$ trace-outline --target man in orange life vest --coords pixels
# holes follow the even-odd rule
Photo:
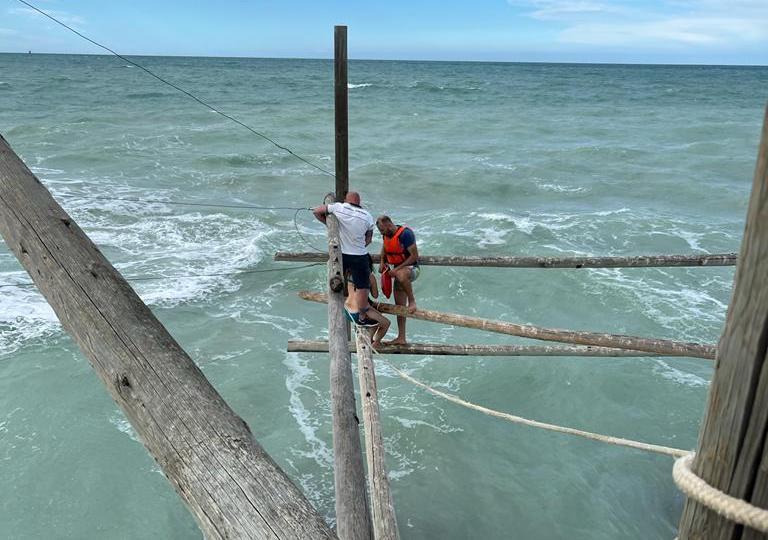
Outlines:
[[[417,308],[416,302],[413,292],[412,282],[418,278],[420,271],[418,260],[418,251],[414,233],[409,227],[401,225],[395,225],[389,216],[383,215],[378,218],[376,222],[377,227],[383,238],[383,244],[379,269],[381,273],[389,270],[391,277],[395,280],[394,295],[396,305],[407,306],[410,313],[414,313]],[[397,316],[398,333],[397,338],[391,341],[392,344],[406,344],[406,317]]]

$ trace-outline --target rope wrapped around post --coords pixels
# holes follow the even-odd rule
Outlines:
[[[768,510],[754,506],[748,502],[729,495],[711,486],[695,474],[692,470],[692,464],[695,454],[692,452],[677,459],[673,468],[673,478],[678,488],[690,498],[728,519],[735,522],[752,528],[763,533],[768,533]]]

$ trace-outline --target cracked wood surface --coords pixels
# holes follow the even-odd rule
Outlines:
[[[327,295],[330,366],[330,384],[334,462],[335,503],[337,523],[337,534],[341,540],[363,540],[371,538],[372,531],[366,492],[365,472],[354,391],[354,385],[348,341],[348,332],[344,310],[342,254],[340,244],[338,219],[329,213],[326,218],[329,253],[327,257],[329,282]],[[342,277],[341,287],[334,289],[334,279]],[[325,197],[325,205],[333,201],[333,193]]]
[[[65,330],[71,335],[191,513],[207,538],[332,538],[336,537],[313,507],[255,439],[246,423],[234,413],[205,377],[202,372],[72,218],[61,207],[0,136],[0,233],[57,315]]]
[[[386,452],[382,430],[374,363],[370,343],[374,331],[370,329],[359,329],[356,333],[356,347],[358,363],[358,375],[363,414],[369,490],[371,501],[371,518],[375,540],[400,540],[396,519],[396,514],[386,464]]]
[[[703,422],[693,467],[694,473],[711,485],[735,497],[746,500],[759,507],[768,508],[768,446],[764,443],[768,432],[768,366],[765,361],[768,344],[768,108],[764,122],[740,255],[724,331],[719,343],[714,375],[709,393],[707,409]],[[768,536],[735,524],[689,499],[685,505],[680,523],[680,539],[754,540],[764,539]]]

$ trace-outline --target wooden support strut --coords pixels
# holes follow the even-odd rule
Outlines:
[[[426,343],[410,343],[403,345],[382,344],[376,351],[382,354],[444,356],[476,356],[517,357],[521,356],[552,357],[570,356],[579,357],[646,357],[669,356],[657,353],[604,347],[586,346],[548,346],[502,345],[455,344]],[[327,353],[329,349],[328,342],[324,340],[288,340],[287,352]],[[352,352],[356,352],[356,344],[352,341],[349,345]]]
[[[365,475],[354,392],[354,385],[348,341],[348,333],[344,311],[343,278],[339,288],[334,290],[334,280],[343,276],[338,220],[332,213],[326,216],[329,251],[328,269],[329,275],[329,293],[323,296],[328,300],[328,320],[330,363],[330,383],[334,460],[335,505],[337,522],[337,533],[341,540],[362,540],[371,538],[372,531],[366,495]],[[333,193],[325,197],[325,203],[332,202]]]
[[[609,347],[656,353],[672,356],[684,356],[713,359],[716,351],[716,346],[682,342],[660,339],[654,339],[623,335],[554,329],[506,322],[428,310],[418,309],[413,313],[409,313],[406,307],[383,303],[373,302],[373,307],[383,313],[440,323],[541,340],[594,346]],[[305,300],[323,303],[327,301],[327,295],[315,292],[303,291],[298,295]]]
[[[737,262],[737,253],[719,254],[657,255],[604,257],[534,257],[515,256],[505,257],[453,256],[419,256],[419,264],[426,266],[528,268],[562,269],[567,268],[577,269],[588,268],[607,268],[672,267],[723,266],[734,266]],[[274,261],[291,262],[324,262],[324,254],[308,252],[277,252],[274,256]],[[380,261],[380,255],[372,255],[375,264]]]
[[[385,448],[381,425],[374,364],[370,344],[373,331],[369,329],[359,329],[356,333],[356,347],[358,362],[358,374],[364,422],[364,427],[373,530],[375,540],[399,540],[399,533],[397,525],[394,505],[385,462]]]
[[[99,250],[0,136],[0,233],[86,357],[194,517],[207,538],[334,538],[332,531],[292,482],[256,441],[246,423],[234,413],[187,354]]]
[[[729,307],[724,331],[719,344],[715,369],[692,471],[710,485],[736,498],[745,500],[758,507],[768,509],[768,445],[765,440],[768,429],[768,283],[768,146],[768,107],[765,114],[753,185],[735,280],[733,296]],[[679,529],[679,540],[699,539],[748,540],[765,539],[766,535],[736,524],[688,498],[683,511]]]

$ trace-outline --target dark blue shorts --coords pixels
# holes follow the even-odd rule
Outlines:
[[[370,289],[370,279],[371,267],[369,255],[353,255],[343,254],[343,265],[345,273],[349,275],[354,285],[357,289]]]

